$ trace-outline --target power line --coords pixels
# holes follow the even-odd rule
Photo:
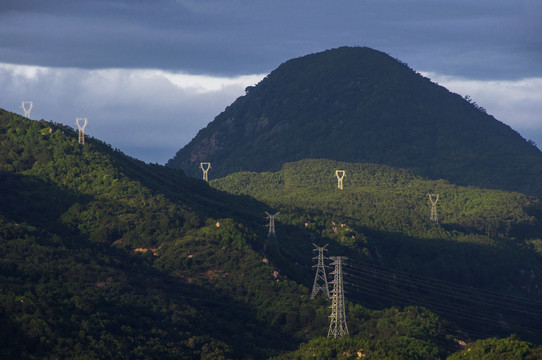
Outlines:
[[[383,269],[367,268],[352,266],[350,276],[355,280],[359,280],[359,284],[349,284],[353,291],[349,297],[353,300],[364,301],[355,295],[361,292],[374,298],[402,303],[409,302],[413,304],[426,306],[433,311],[456,319],[460,318],[471,323],[476,323],[494,328],[507,329],[514,331],[520,330],[535,335],[541,333],[539,323],[542,318],[542,313],[536,311],[538,302],[527,299],[521,299],[491,292],[492,296],[482,293],[476,293],[477,289],[459,286],[441,281],[431,279],[413,280],[413,275],[401,273],[395,274]],[[517,302],[510,302],[512,298]],[[474,335],[474,331],[468,331]]]
[[[387,276],[394,279],[394,281],[404,283],[411,283],[430,288],[442,291],[447,291],[450,295],[465,294],[473,294],[483,296],[483,304],[499,299],[504,302],[509,306],[510,302],[516,302],[520,306],[530,309],[534,306],[538,307],[542,307],[542,301],[536,299],[506,294],[499,292],[486,289],[474,288],[463,284],[450,282],[439,279],[426,277],[397,270],[390,270],[374,264],[367,265],[357,265],[349,264],[352,271],[373,276],[377,273],[382,276]]]

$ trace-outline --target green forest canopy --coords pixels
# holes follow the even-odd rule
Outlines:
[[[327,220],[317,212],[308,212],[306,219],[312,222],[305,228],[296,212],[285,213],[278,228],[280,252],[263,252],[267,236],[263,216],[269,205],[247,197],[232,195],[213,189],[203,182],[185,176],[182,172],[132,159],[91,137],[81,146],[73,129],[55,123],[31,120],[0,110],[0,345],[0,354],[7,358],[47,359],[62,358],[220,359],[261,358],[284,354],[306,341],[326,334],[329,314],[327,300],[320,297],[311,302],[308,295],[312,274],[312,241],[334,241],[330,249],[338,253],[356,248],[344,242],[347,228],[335,233],[324,225]],[[367,343],[373,351],[416,354],[420,357],[429,352],[441,359],[461,349],[453,339],[468,339],[457,328],[426,309],[415,307],[374,310],[349,302],[352,340]],[[520,210],[512,210],[518,217],[513,226],[520,224],[526,216]],[[525,222],[526,231],[536,231],[536,224]],[[530,352],[538,348],[527,344]],[[524,231],[513,227],[510,231]]]

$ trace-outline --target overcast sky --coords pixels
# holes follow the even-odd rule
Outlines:
[[[21,100],[31,100],[34,105],[29,118],[51,120],[75,127],[75,117],[88,117],[86,133],[110,143],[130,155],[148,162],[165,163],[203,127],[239,96],[243,95],[245,87],[256,83],[287,59],[342,46],[367,46],[387,53],[453,91],[470,97],[498,119],[508,124],[526,138],[542,144],[542,0],[343,0],[335,2],[327,0],[59,0],[0,0],[0,107],[21,114]]]

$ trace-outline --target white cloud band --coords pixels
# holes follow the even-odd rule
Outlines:
[[[35,102],[30,118],[51,120],[75,127],[75,118],[83,116],[89,119],[87,133],[108,142],[133,156],[149,162],[165,163],[201,129],[239,96],[244,95],[244,89],[260,81],[265,75],[252,75],[232,77],[219,77],[168,72],[160,70],[134,69],[110,69],[92,70],[52,68],[6,64],[0,63],[0,80],[5,90],[0,106],[11,111],[21,113],[20,104],[24,99]]]
[[[87,133],[108,142],[133,156],[149,162],[163,163],[173,156],[175,152],[193,138],[195,134],[238,97],[244,94],[245,87],[256,84],[266,75],[262,74],[231,77],[221,77],[142,69],[113,69],[91,70],[40,67],[5,64],[0,63],[0,78],[4,91],[0,106],[11,111],[21,113],[20,102],[28,99],[35,103],[30,118],[37,119],[42,118],[75,126],[75,117],[87,117],[89,121]],[[462,96],[468,95],[475,101],[502,122],[506,123],[526,137],[542,145],[542,118],[542,78],[533,78],[514,81],[481,81],[430,73],[423,74]]]

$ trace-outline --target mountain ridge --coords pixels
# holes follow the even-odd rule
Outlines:
[[[168,167],[182,168],[188,175],[200,177],[199,162],[212,162],[212,168],[208,175],[214,179],[237,171],[277,171],[283,163],[308,158],[318,158],[352,162],[370,162],[406,168],[433,179],[443,178],[457,184],[524,192],[531,195],[542,196],[542,186],[528,180],[542,174],[542,152],[508,126],[486,113],[484,109],[422,76],[403,63],[381,52],[367,48],[342,47],[286,61],[255,86],[247,88],[247,93],[236,100],[203,129],[167,163]]]

